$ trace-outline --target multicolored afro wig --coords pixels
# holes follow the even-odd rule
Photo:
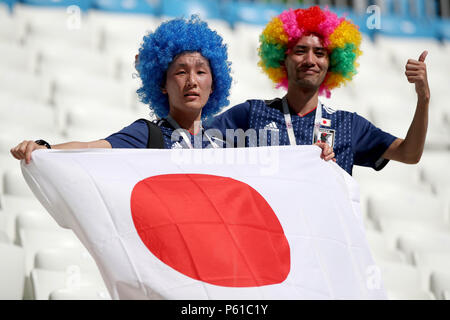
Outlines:
[[[356,60],[362,53],[359,48],[361,43],[362,37],[357,26],[344,17],[340,18],[334,13],[326,9],[322,10],[319,6],[314,6],[307,9],[286,10],[269,22],[260,36],[260,43],[259,52],[260,60],[258,64],[278,87],[288,88],[288,79],[286,70],[284,66],[284,61],[290,49],[294,47],[301,37],[313,34],[320,37],[324,46],[327,50],[330,60],[330,66],[326,77],[319,90],[320,95],[331,96],[331,90],[351,80],[356,73],[357,64]]]
[[[184,52],[198,52],[209,61],[213,79],[213,90],[206,105],[202,108],[202,118],[204,119],[219,112],[224,107],[229,104],[228,96],[232,81],[230,74],[232,64],[228,61],[227,48],[223,41],[222,37],[208,27],[207,23],[200,20],[197,15],[192,15],[189,20],[178,18],[162,23],[155,31],[145,35],[139,51],[139,61],[136,66],[143,85],[137,90],[140,100],[144,103],[149,105],[156,115],[161,118],[167,116],[169,109],[168,96],[162,93],[161,89],[165,84],[167,68],[176,56]]]

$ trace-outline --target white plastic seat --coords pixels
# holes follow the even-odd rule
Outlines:
[[[74,265],[78,266],[82,272],[97,272],[97,266],[95,262],[87,250],[83,247],[76,247],[72,248],[46,248],[38,251],[35,256],[34,264],[35,268],[48,270],[61,271],[65,271],[69,266]]]
[[[440,253],[432,252],[426,252],[414,252],[413,255],[414,264],[422,269],[434,270],[439,271],[446,271],[450,270],[450,252],[438,252]]]
[[[58,126],[58,114],[56,109],[51,106],[52,105],[37,102],[31,99],[22,98],[18,95],[6,94],[1,93],[0,96],[0,124],[4,123],[7,125],[15,124],[26,125],[35,128],[41,128],[45,130]]]
[[[443,186],[450,186],[450,174],[447,169],[448,165],[450,162],[450,152],[444,151],[430,152],[432,151],[424,153],[420,162],[418,166],[421,170],[422,179],[432,184],[435,188]]]
[[[3,175],[4,194],[19,196],[28,197],[33,197],[33,193],[26,182],[23,176],[18,162],[18,166],[15,169],[6,171]]]
[[[9,237],[6,232],[0,229],[0,243],[4,243],[7,244],[11,243],[11,241]],[[2,217],[0,217],[0,225],[2,222]]]
[[[404,234],[406,237],[417,232],[419,234],[435,233],[440,234],[446,234],[450,235],[450,227],[448,224],[437,221],[431,220],[423,220],[418,221],[401,218],[383,217],[378,220],[378,225],[379,229],[383,231],[391,241],[396,241],[398,237]],[[409,257],[408,261],[411,261],[411,257]]]
[[[435,295],[439,300],[445,299],[447,300],[449,299],[450,287],[450,272],[435,271],[431,273],[430,278],[430,289]]]
[[[419,253],[423,252],[426,253],[440,253],[447,254],[450,250],[450,234],[441,232],[431,231],[425,231],[427,230],[420,231],[418,229],[408,232],[402,231],[398,236],[396,247],[406,254],[412,261],[414,252]]]
[[[59,231],[61,228],[56,222],[50,215],[49,213],[44,210],[28,210],[18,214],[16,218],[16,230],[18,234],[20,229],[35,229],[40,230]]]
[[[1,92],[6,92],[10,94],[14,94],[18,96],[23,99],[27,98],[39,102],[44,103],[48,102],[51,83],[48,79],[41,77],[25,72],[15,71],[7,72],[3,69],[0,73],[0,84]]]
[[[57,231],[31,229],[20,229],[19,232],[18,244],[22,246],[25,250],[26,257],[25,264],[25,270],[27,276],[34,266],[34,259],[37,252],[42,249],[47,248],[65,248],[82,247],[81,243],[71,230],[63,229],[61,228]]]
[[[441,199],[433,195],[413,191],[404,189],[406,190],[398,190],[388,193],[383,192],[379,194],[372,193],[368,200],[369,216],[378,223],[381,218],[389,219],[390,218],[420,221],[432,221],[437,224],[441,223],[444,224],[445,222],[444,218],[447,213],[447,204]]]
[[[76,288],[69,288],[57,289],[51,292],[49,296],[49,300],[111,300],[110,294],[106,291],[104,286],[87,285],[87,286]]]
[[[0,241],[0,255],[1,259],[0,268],[0,300],[21,300],[23,296],[24,286],[24,279],[25,257],[23,249],[15,245],[2,243]]]
[[[411,291],[407,290],[409,291],[387,291],[387,295],[389,300],[436,300],[435,296],[431,292],[423,290],[415,291]]]
[[[56,290],[65,288],[74,289],[87,287],[103,288],[103,291],[98,290],[103,294],[107,292],[102,278],[95,274],[84,272],[83,273],[76,267],[69,267],[66,271],[54,271],[38,269],[33,269],[30,276],[33,294],[35,300],[48,300],[51,293]],[[56,295],[57,297],[61,295]]]
[[[406,259],[403,254],[403,253],[397,250],[390,244],[386,238],[381,232],[371,231],[367,230],[366,234],[370,249],[375,261],[387,261],[391,262],[402,263],[406,261]]]
[[[395,292],[416,292],[427,291],[429,286],[429,279],[427,274],[422,274],[419,269],[411,265],[405,264],[386,262],[383,261],[383,263],[377,263],[380,268],[382,277],[386,291]]]
[[[93,75],[98,78],[108,78],[112,79],[117,76],[117,61],[114,57],[83,47],[77,47],[74,43],[70,46],[62,44],[47,43],[49,44],[40,44],[39,50],[40,56],[40,63],[38,64],[37,73],[52,77],[60,78],[64,77],[68,78],[77,77],[92,78]]]
[[[0,41],[0,52],[2,52],[2,58],[0,61],[0,70],[11,72],[15,71],[33,74],[35,71],[37,66],[38,58],[38,54],[36,50],[25,46],[22,46],[17,43],[6,43]],[[1,27],[3,22],[0,22],[0,29]],[[0,38],[1,36],[1,30],[0,32]]]
[[[0,209],[0,232],[3,234],[2,237],[4,243],[14,243],[16,233],[15,222],[16,215],[11,212],[4,210]]]
[[[131,109],[132,102],[136,94],[134,90],[124,85],[123,83],[94,76],[79,77],[69,76],[71,77],[58,76],[55,86],[55,92],[54,101],[57,106],[66,109],[81,107],[94,106],[109,108],[117,108],[121,110],[127,109]]]
[[[28,210],[44,210],[44,209],[40,202],[34,197],[27,197],[14,195],[2,194],[0,197],[0,208],[5,211],[9,212],[16,215],[21,212]]]

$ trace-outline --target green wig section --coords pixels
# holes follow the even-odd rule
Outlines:
[[[281,62],[283,62],[285,58],[285,53],[286,49],[283,45],[275,43],[270,43],[266,41],[266,37],[262,34],[260,38],[261,45],[259,49],[259,54],[266,68],[278,68],[281,66]]]
[[[335,48],[332,52],[330,56],[330,69],[329,71],[341,74],[344,78],[351,79],[351,77],[357,73],[355,63],[357,56],[356,51],[357,53],[357,47],[352,43],[347,43],[344,48]]]

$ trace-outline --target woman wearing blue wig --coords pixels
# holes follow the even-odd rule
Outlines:
[[[137,92],[142,102],[149,105],[159,120],[152,123],[144,119],[140,119],[116,133],[104,139],[88,142],[70,142],[51,146],[45,140],[25,141],[10,150],[16,159],[25,159],[29,164],[32,151],[43,148],[64,149],[97,148],[201,148],[218,146],[214,139],[203,130],[200,121],[217,113],[229,103],[228,98],[231,83],[230,64],[227,60],[227,49],[220,36],[194,15],[190,20],[176,19],[162,23],[155,31],[145,36],[139,51],[139,62],[135,65],[143,84]]]

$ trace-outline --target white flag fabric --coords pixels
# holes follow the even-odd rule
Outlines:
[[[107,149],[71,150],[36,150],[32,155],[32,162],[26,166],[22,161],[22,172],[34,194],[60,226],[72,229],[94,258],[113,299],[386,299],[380,273],[370,253],[360,212],[358,184],[335,163],[320,160],[320,148],[313,146],[282,146],[238,149],[168,150]]]

